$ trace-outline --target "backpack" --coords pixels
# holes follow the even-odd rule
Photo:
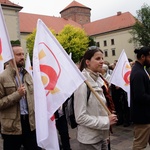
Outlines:
[[[65,109],[66,118],[68,122],[68,123],[71,127],[73,129],[77,127],[77,123],[75,119],[74,106],[74,93],[66,100]],[[87,87],[87,103],[89,98],[91,92],[88,86]]]

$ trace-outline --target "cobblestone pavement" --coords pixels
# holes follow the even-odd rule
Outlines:
[[[110,137],[111,143],[111,150],[132,150],[133,134],[133,127],[132,125],[128,127],[118,126],[114,126],[112,127],[113,131],[113,135],[112,133]],[[72,150],[79,150],[78,141],[77,143],[76,136],[76,129],[69,129],[70,138],[70,142],[71,144]],[[0,150],[3,150],[3,146],[2,145],[3,141],[0,137]],[[150,150],[150,147],[149,144],[145,150]]]

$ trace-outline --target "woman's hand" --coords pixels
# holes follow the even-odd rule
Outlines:
[[[117,123],[118,119],[117,120],[117,115],[113,114],[109,115],[110,126],[111,125],[112,125],[116,123]]]

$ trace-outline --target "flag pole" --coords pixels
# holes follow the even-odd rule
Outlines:
[[[15,58],[13,58],[11,62],[11,65],[15,68],[17,77],[18,79],[19,85],[21,88],[22,83],[20,78],[17,66],[15,60]]]
[[[99,96],[94,90],[90,84],[86,79],[85,81],[84,81],[92,92],[94,94],[97,99],[98,101],[99,99],[99,101],[106,111],[107,111],[108,115],[111,115],[111,113],[107,107],[104,103],[100,98]]]
[[[2,19],[2,21],[6,35],[6,37],[9,42],[8,42],[10,50],[12,53],[13,56],[13,52],[9,39],[8,30],[7,32],[6,24],[4,20],[5,20],[4,17],[1,4],[0,5],[0,15]],[[15,68],[17,76],[19,83],[20,87],[22,83],[21,82],[18,70],[16,65],[15,58],[13,58],[11,62],[11,66],[12,64]],[[9,62],[11,60],[10,58]]]

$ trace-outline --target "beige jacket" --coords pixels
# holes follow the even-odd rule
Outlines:
[[[91,91],[91,93],[88,102],[87,99],[87,87],[85,83],[84,83],[75,91],[74,98],[74,103],[75,117],[78,124],[77,137],[78,141],[85,144],[93,144],[98,142],[104,139],[108,138],[109,132],[109,127],[110,127],[108,115],[100,103],[93,94]],[[92,79],[87,70],[83,70],[83,73],[87,80],[93,88],[99,95],[101,99],[105,104],[106,102],[106,100],[103,94],[102,88],[100,88],[104,83],[100,76],[96,82]]]
[[[10,134],[17,135],[22,134],[21,124],[20,117],[20,104],[19,102],[21,98],[17,90],[17,84],[15,78],[16,74],[15,70],[11,67],[9,65],[0,75],[0,111],[1,121],[0,119],[1,125],[1,132],[4,134]],[[31,130],[34,130],[35,128],[35,124],[34,107],[33,88],[33,84],[31,76],[26,72],[28,71],[24,70],[24,79],[23,77],[25,87],[26,89],[26,97],[28,106],[29,118],[30,126]]]

